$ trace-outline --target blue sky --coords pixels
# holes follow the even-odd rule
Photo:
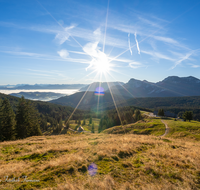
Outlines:
[[[88,84],[94,81],[119,81],[126,82],[131,78],[156,82],[160,81],[169,76],[194,76],[200,79],[200,0],[167,0],[119,0],[83,0],[56,0],[33,0],[29,1],[25,0],[0,0],[0,85],[13,84],[67,84],[84,83]],[[110,66],[104,71],[108,64]]]

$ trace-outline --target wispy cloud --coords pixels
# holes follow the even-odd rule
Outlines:
[[[76,58],[66,57],[64,56],[68,53],[65,52],[64,54],[62,51],[62,55],[66,58],[64,59],[59,56],[54,56],[46,54],[41,54],[29,52],[15,51],[1,51],[0,49],[0,52],[13,55],[18,56],[24,56],[21,58],[28,58],[44,60],[55,61],[60,61],[80,63],[84,63],[89,64],[87,63],[91,60],[87,59],[80,59]]]
[[[134,68],[132,69],[136,69],[140,67],[144,67],[143,66],[141,63],[137,62],[131,62],[130,64],[129,62],[129,67]]]
[[[138,54],[140,54],[140,50],[138,41],[137,40],[137,36],[136,32],[134,33],[135,37],[136,44],[137,46]]]
[[[193,68],[199,68],[200,66],[200,65],[192,64],[187,64],[189,65]]]
[[[156,28],[163,29],[163,25],[162,27],[160,24],[157,24],[159,23],[145,18],[143,18],[139,16],[138,19],[144,23],[151,26]]]
[[[71,25],[73,26],[67,27],[63,30],[65,31],[61,31],[56,34],[55,39],[59,44],[63,44],[65,41],[69,39],[70,35],[69,33],[71,29],[72,29],[76,26]]]
[[[142,50],[141,52],[145,54],[149,55],[156,59],[163,59],[171,61],[175,61],[176,59],[170,57],[159,52],[153,51],[148,51]]]
[[[128,39],[129,49],[132,56],[132,52],[130,42],[130,32],[128,35]]]
[[[66,59],[67,58],[69,54],[67,50],[63,49],[57,52],[61,58]]]
[[[177,61],[175,62],[174,66],[169,69],[171,70],[173,69],[182,63],[183,61],[188,60],[188,59],[193,53],[193,51],[186,54],[186,55],[182,57]]]

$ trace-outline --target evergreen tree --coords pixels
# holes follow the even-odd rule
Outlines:
[[[39,115],[36,109],[32,106],[31,107],[29,100],[27,103],[26,101],[23,96],[22,96],[17,107],[16,122],[16,128],[17,138],[22,139],[27,137],[32,136],[42,135],[40,128],[39,121]]]
[[[94,123],[92,123],[92,127],[91,132],[94,133]]]
[[[136,121],[139,121],[141,118],[141,114],[140,110],[136,109],[134,113],[135,115],[134,116]]]
[[[192,111],[187,111],[183,114],[183,118],[186,122],[187,120],[191,121],[193,119],[193,115]]]
[[[10,105],[10,103],[8,99],[4,99],[1,106],[0,111],[0,134],[0,139],[1,141],[10,140],[14,140],[15,138],[15,115]]]
[[[85,119],[85,117],[82,123],[82,125],[85,125],[86,124]]]
[[[62,132],[61,131],[63,127],[63,123],[61,119],[60,119],[58,128],[58,132]]]
[[[163,109],[159,109],[158,112],[158,116],[164,116],[164,110]]]
[[[92,124],[92,117],[90,116],[89,124]]]
[[[66,128],[69,129],[70,127],[70,123],[68,122],[70,121],[66,122]]]
[[[78,123],[78,125],[81,125],[81,120],[79,118]]]

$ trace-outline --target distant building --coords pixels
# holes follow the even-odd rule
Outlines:
[[[152,117],[156,117],[158,116],[153,113],[150,113],[149,116]]]
[[[79,126],[77,130],[79,132],[85,131],[83,130],[85,129],[81,126]]]

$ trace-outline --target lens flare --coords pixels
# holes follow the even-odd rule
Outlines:
[[[98,87],[97,89],[96,87],[95,96],[104,96],[104,91],[103,87]]]
[[[89,175],[94,176],[97,172],[97,165],[93,163],[89,165],[88,170]]]

